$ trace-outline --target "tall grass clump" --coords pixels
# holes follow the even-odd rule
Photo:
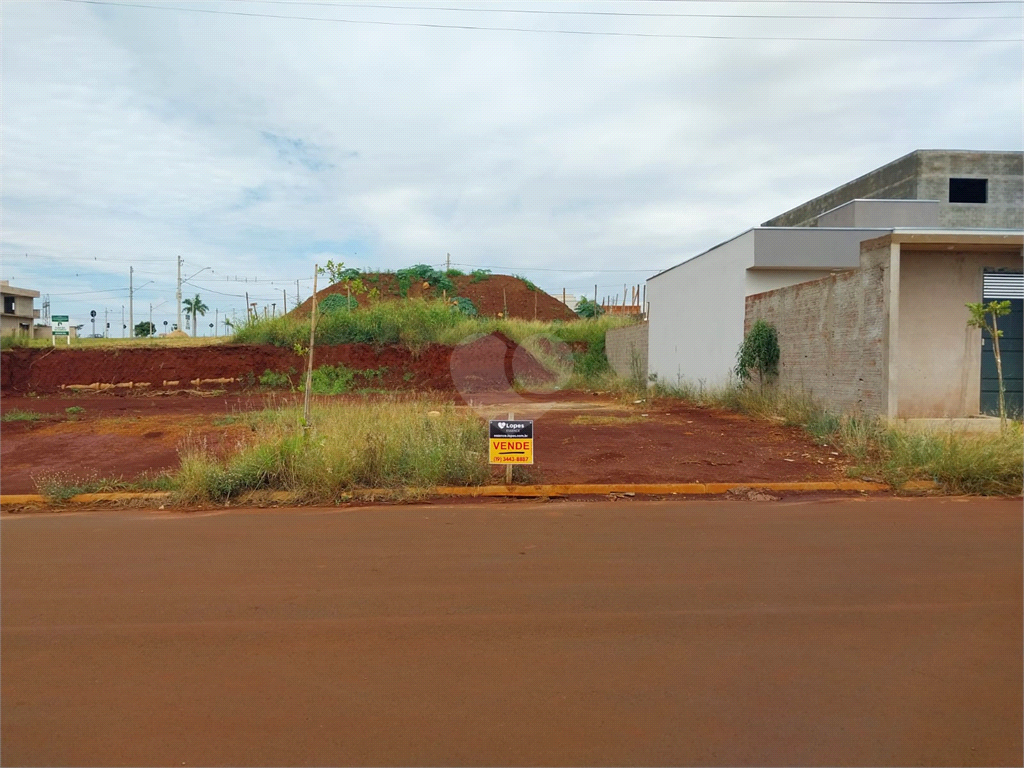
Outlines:
[[[439,301],[430,301],[416,298],[399,301],[376,302],[352,311],[328,311],[319,316],[315,336],[316,343],[329,345],[362,343],[380,346],[395,344],[403,345],[415,351],[432,342],[436,342],[445,331],[464,322],[464,316],[451,306]],[[310,320],[285,316],[276,318],[254,320],[238,329],[233,340],[239,343],[261,343],[287,347],[308,344]]]
[[[251,441],[226,458],[219,458],[203,444],[192,444],[182,451],[178,480],[178,500],[187,503],[221,502],[248,492],[263,490],[288,491],[305,500],[329,502],[359,488],[388,489],[420,488],[441,485],[477,485],[489,479],[486,425],[473,414],[427,400],[410,401],[393,398],[374,402],[327,404],[315,410],[310,430],[303,430],[300,408],[287,408],[251,416],[259,425]]]

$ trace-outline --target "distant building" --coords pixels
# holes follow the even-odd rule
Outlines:
[[[21,335],[31,338],[35,338],[35,324],[40,315],[40,311],[34,308],[34,299],[41,295],[38,291],[11,286],[7,280],[0,281],[0,294],[2,294],[3,310],[0,321],[0,335]]]

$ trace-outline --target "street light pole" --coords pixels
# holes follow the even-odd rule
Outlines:
[[[181,281],[181,267],[183,261],[179,254],[177,258],[177,288],[176,293],[177,315],[177,329],[181,330],[181,310],[182,304]]]

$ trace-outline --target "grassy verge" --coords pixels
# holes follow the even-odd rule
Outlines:
[[[131,481],[124,481],[120,479],[102,478],[94,473],[86,476],[81,476],[63,472],[47,472],[33,477],[33,481],[39,494],[43,496],[49,503],[58,504],[65,503],[75,496],[88,493],[172,491],[176,485],[175,480],[170,474],[164,473],[143,476]]]
[[[1004,432],[923,431],[911,430],[880,419],[835,415],[808,398],[772,391],[760,392],[752,388],[734,387],[712,390],[693,387],[667,387],[659,385],[651,390],[651,396],[681,398],[702,406],[724,408],[791,426],[801,426],[814,438],[841,451],[851,460],[850,475],[881,480],[897,488],[910,480],[934,480],[947,494],[1010,495],[1020,494],[1024,485],[1024,431],[1020,422],[1013,422]]]
[[[486,455],[486,426],[473,414],[427,400],[412,401],[390,398],[372,402],[318,406],[310,430],[303,430],[300,408],[286,408],[247,415],[256,429],[254,441],[227,458],[219,458],[203,444],[192,443],[181,452],[181,466],[175,478],[177,500],[183,503],[221,502],[249,492],[265,490],[293,492],[298,500],[328,502],[345,498],[348,491],[359,488],[395,489],[441,485],[470,485],[486,483],[490,473]]]
[[[106,349],[184,347],[207,346],[228,343],[232,340],[230,336],[201,336],[199,337],[153,337],[119,338],[95,338],[78,337],[71,340],[70,349]],[[58,339],[56,345],[49,339],[25,339],[7,336],[0,339],[0,349],[27,348],[62,349],[69,348],[64,339]]]

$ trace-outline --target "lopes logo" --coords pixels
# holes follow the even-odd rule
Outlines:
[[[501,429],[523,429],[526,425],[522,423],[518,423],[499,421],[496,425]]]

